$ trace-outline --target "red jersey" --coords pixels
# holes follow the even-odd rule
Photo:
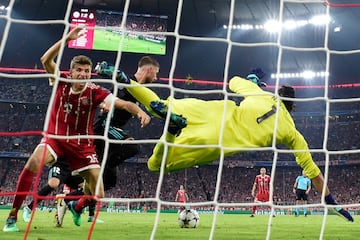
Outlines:
[[[63,189],[63,193],[65,194],[69,194],[71,191],[71,189],[68,185],[64,184]]]
[[[269,194],[270,188],[270,176],[268,175],[263,175],[265,176],[259,175],[257,175],[255,179],[254,183],[256,183],[258,192],[256,193],[261,194]]]
[[[58,85],[53,105],[51,109],[48,130],[50,134],[65,136],[90,135],[94,135],[93,128],[93,124],[94,118],[98,105],[104,101],[111,93],[107,90],[93,83],[89,82],[81,92],[75,93],[71,88],[71,83],[61,81]],[[40,144],[41,145],[47,144],[47,147],[54,157],[56,159],[61,157],[67,160],[70,168],[74,174],[89,168],[98,168],[100,167],[95,150],[95,147],[91,138],[77,139],[72,139],[68,140],[64,139],[57,139],[49,137],[50,138],[43,138]],[[66,77],[64,74],[62,77]]]
[[[96,110],[98,106],[110,93],[109,91],[91,82],[87,83],[83,91],[75,94],[71,88],[71,83],[61,81],[58,85],[54,102],[52,108],[50,118],[48,131],[50,134],[67,136],[86,135],[93,135],[93,123]],[[66,77],[64,74],[62,77]]]
[[[178,190],[177,193],[177,200],[180,202],[184,202],[185,204],[186,200],[186,191],[184,190]]]

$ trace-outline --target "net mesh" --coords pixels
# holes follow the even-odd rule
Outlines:
[[[150,197],[145,196],[120,197],[116,196],[127,186],[117,184],[117,190],[101,199],[97,209],[97,214],[101,206],[107,206],[109,212],[116,211],[109,205],[115,203],[117,211],[129,211],[134,205],[136,209],[152,206],[156,212],[150,239],[156,239],[162,209],[170,207],[177,208],[184,205],[173,201],[173,197],[167,197],[163,194],[173,191],[168,188],[180,185],[184,181],[189,192],[200,187],[204,189],[197,200],[187,203],[191,208],[212,210],[213,218],[208,239],[214,239],[217,223],[217,213],[229,209],[249,209],[254,205],[252,198],[237,196],[237,192],[250,192],[252,181],[240,178],[234,179],[247,182],[248,186],[239,186],[231,176],[238,175],[249,175],[248,169],[256,168],[263,164],[271,168],[271,186],[270,202],[265,204],[271,208],[272,213],[287,214],[295,208],[294,204],[282,204],[279,200],[279,192],[288,197],[293,180],[283,167],[292,156],[292,151],[280,149],[273,142],[272,146],[254,151],[254,149],[244,149],[252,152],[244,155],[227,158],[224,157],[224,146],[218,145],[222,150],[219,159],[212,168],[200,167],[188,169],[170,176],[164,173],[165,160],[157,177],[147,178],[147,186],[154,190]],[[277,93],[278,87],[285,83],[279,76],[292,53],[300,54],[305,62],[307,57],[317,55],[325,72],[330,72],[332,59],[339,55],[345,56],[359,53],[359,50],[340,50],[331,48],[329,43],[330,27],[328,23],[323,30],[323,36],[317,45],[296,46],[283,39],[285,34],[281,28],[273,41],[241,42],[234,40],[233,28],[227,28],[225,37],[198,37],[182,34],[180,29],[185,1],[178,1],[174,30],[164,34],[174,39],[174,47],[168,77],[159,79],[164,83],[150,85],[160,94],[184,97],[199,96],[205,99],[217,98],[238,100],[236,95],[230,93],[227,89],[228,80],[231,73],[231,62],[235,54],[247,55],[254,48],[263,50],[267,48],[276,49],[277,54],[274,60],[277,77],[268,88]],[[6,90],[12,95],[12,86],[26,84],[27,95],[47,95],[50,102],[40,102],[35,98],[24,103],[11,98],[1,102],[5,116],[11,116],[11,120],[1,119],[9,125],[2,127],[9,130],[0,132],[2,140],[13,146],[35,146],[42,135],[46,135],[49,118],[47,111],[53,100],[52,93],[36,83],[50,76],[41,70],[1,68],[0,77],[11,82]],[[322,96],[311,92],[313,88],[304,88],[311,93],[307,97],[295,99],[299,109],[306,109],[309,104],[320,105],[319,109],[325,110],[325,118],[319,123],[313,123],[305,116],[299,127],[307,126],[305,120],[316,126],[317,132],[310,133],[323,140],[310,150],[313,155],[324,160],[316,162],[321,166],[325,176],[325,182],[329,182],[332,172],[331,165],[341,161],[345,155],[355,162],[358,149],[334,148],[328,147],[335,142],[332,132],[338,131],[336,124],[331,120],[335,116],[329,112],[333,106],[343,106],[359,102],[358,98],[349,98],[342,96],[334,98],[332,89],[348,86],[331,85],[329,75],[324,75],[322,84],[318,86],[322,91]],[[179,66],[178,59],[183,58],[182,45],[185,42],[213,43],[224,47],[223,81],[207,81],[194,79],[190,76],[186,79],[175,78],[176,70]],[[69,1],[66,8],[64,19],[37,21],[17,19],[12,12],[15,1],[9,1],[9,10],[0,17],[5,22],[0,49],[0,60],[3,56],[7,45],[9,31],[14,24],[49,25],[47,24],[64,25],[64,37],[71,27],[67,19],[70,18],[73,2]],[[304,6],[307,4],[319,6],[326,15],[330,15],[333,8],[360,7],[358,3],[332,3],[328,1],[293,1],[280,1],[277,15],[281,23],[287,21],[286,9],[298,5]],[[323,196],[314,196],[315,202],[306,206],[313,209],[322,209],[325,213],[318,239],[323,239],[328,211]],[[31,198],[37,199],[38,186],[44,185],[46,181],[46,174],[38,173],[33,189],[29,194]],[[124,165],[121,175],[131,176],[148,175],[145,169],[138,169],[134,175],[132,166]],[[229,26],[235,25],[235,12],[237,1],[233,0],[229,2]],[[144,149],[149,150],[158,139],[140,137],[134,142],[145,145]],[[10,201],[15,187],[12,183],[0,195],[4,201]],[[126,20],[131,1],[125,1],[121,28],[126,32]],[[265,207],[264,214],[269,214],[266,239],[270,239],[273,219]],[[15,116],[20,112],[26,116],[26,122],[33,123],[19,127],[10,124],[23,121],[21,117]],[[11,157],[11,153],[8,153],[14,169],[23,167],[24,162]],[[234,190],[227,195],[235,195],[230,201],[223,196],[227,193],[224,183],[230,183]],[[351,200],[344,201],[343,207],[356,209],[357,205]],[[66,47],[63,41],[61,49],[58,59],[59,68],[64,58],[63,51]],[[117,51],[115,67],[119,67],[122,60],[122,51]],[[254,162],[247,159],[269,157],[273,161]],[[106,140],[106,151],[111,141],[106,134],[97,137]],[[28,149],[21,149],[23,159],[29,156]],[[114,81],[94,80],[99,83],[118,84]],[[94,222],[89,230],[88,237],[90,239],[96,223]],[[26,240],[31,225],[31,221],[24,235]],[[141,156],[136,161],[146,161],[146,156]],[[163,131],[165,132],[169,123],[167,118]],[[302,92],[304,86],[296,86],[297,90]],[[240,167],[247,167],[243,172],[235,167]],[[123,47],[124,41],[120,41],[119,50]],[[187,147],[201,148],[210,146],[191,146]],[[349,87],[359,87],[355,83]],[[220,140],[224,133],[221,129]],[[107,121],[106,131],[110,127]],[[295,174],[295,166],[291,171]],[[108,155],[105,154],[103,163]],[[54,199],[54,195],[47,198]],[[255,204],[259,207],[264,204]],[[255,57],[259,57],[255,51]],[[142,132],[136,132],[141,136]],[[165,142],[166,147],[170,144]],[[356,171],[356,166],[352,171]]]

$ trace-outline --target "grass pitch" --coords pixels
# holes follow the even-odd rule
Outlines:
[[[27,239],[36,240],[77,240],[88,239],[99,240],[108,239],[137,240],[150,239],[155,220],[156,213],[109,213],[101,212],[98,217],[106,222],[104,223],[96,223],[90,238],[89,231],[91,224],[87,222],[87,213],[84,213],[82,226],[78,227],[73,224],[70,211],[65,216],[63,227],[59,228],[54,227],[54,212],[37,211],[32,222]],[[251,219],[248,215],[232,214],[227,214],[223,215],[217,215],[217,221],[213,239],[228,240],[236,239],[253,240],[261,240],[266,239],[267,229],[269,222],[269,216],[257,216]],[[271,230],[271,239],[281,240],[298,239],[310,240],[320,239],[320,231],[322,224],[323,216],[317,216],[300,217],[288,216],[278,216],[272,219]],[[154,239],[165,240],[171,239],[172,240],[197,239],[195,240],[209,239],[214,215],[209,214],[200,214],[200,226],[195,229],[181,229],[177,223],[177,214],[173,213],[161,213],[159,218],[157,230]],[[355,215],[355,223],[349,223],[337,216],[328,216],[325,226],[325,230],[323,239],[330,240],[346,240],[359,239],[360,231],[359,218]],[[18,226],[21,232],[13,233],[8,233],[0,232],[0,240],[10,240],[23,239],[27,225],[21,218],[22,210],[19,214]],[[0,215],[4,223],[8,213],[8,210],[1,210]]]

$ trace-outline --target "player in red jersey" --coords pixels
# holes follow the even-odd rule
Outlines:
[[[73,215],[73,220],[76,226],[80,226],[82,221],[81,216],[82,210],[90,204],[96,201],[95,194],[96,186],[100,173],[100,165],[95,150],[93,139],[87,135],[94,135],[93,126],[94,117],[98,106],[108,109],[113,101],[116,108],[123,109],[136,116],[141,121],[141,127],[147,126],[151,119],[144,111],[135,104],[131,102],[122,100],[112,95],[111,92],[89,81],[91,77],[92,61],[86,56],[80,55],[74,57],[71,62],[69,74],[66,76],[62,74],[56,85],[54,101],[51,107],[50,117],[46,134],[39,145],[35,149],[25,165],[19,177],[16,192],[29,192],[35,175],[39,170],[43,164],[51,165],[55,163],[59,157],[69,162],[69,166],[73,176],[78,174],[86,180],[85,192],[95,197],[83,196],[78,200],[69,202],[69,208]],[[53,74],[50,83],[55,83],[56,72],[57,74],[55,59],[60,51],[62,43],[66,43],[71,40],[75,40],[81,36],[81,28],[77,27],[70,31],[64,39],[58,41],[47,50],[41,58],[41,61],[47,73]],[[9,232],[15,232],[20,230],[16,226],[18,211],[27,195],[24,194],[15,194],[14,201],[5,225],[2,231]],[[103,184],[101,180],[99,193],[96,197],[100,198],[104,196]]]
[[[181,203],[185,203],[190,200],[189,199],[188,195],[183,185],[180,185],[180,186],[176,194],[175,201],[177,201]],[[186,208],[184,207],[186,206],[180,206],[178,212],[179,213]]]
[[[254,198],[254,203],[268,202],[269,200],[270,192],[269,194],[270,188],[270,180],[271,180],[270,176],[266,174],[266,170],[265,168],[261,168],[260,170],[260,174],[256,176],[254,182],[251,193]],[[254,217],[256,212],[256,206],[253,206],[252,211],[251,217]],[[255,193],[257,187],[257,192],[255,196]]]

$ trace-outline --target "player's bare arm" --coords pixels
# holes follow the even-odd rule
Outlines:
[[[83,34],[79,32],[84,28],[80,27],[76,27],[67,34],[64,40],[62,39],[58,41],[54,44],[43,54],[41,58],[40,57],[43,66],[47,73],[49,73],[54,74],[56,69],[55,57],[57,56],[60,50],[62,42],[65,41],[65,44],[69,42],[70,40],[74,40],[78,38]],[[50,85],[54,82],[55,78],[50,78],[49,81],[50,81]]]
[[[142,128],[148,125],[149,124],[151,119],[149,115],[144,112],[139,106],[134,103],[129,101],[125,101],[121,99],[117,98],[116,98],[114,103],[116,108],[125,110],[127,111],[138,118],[140,120],[141,126]]]

